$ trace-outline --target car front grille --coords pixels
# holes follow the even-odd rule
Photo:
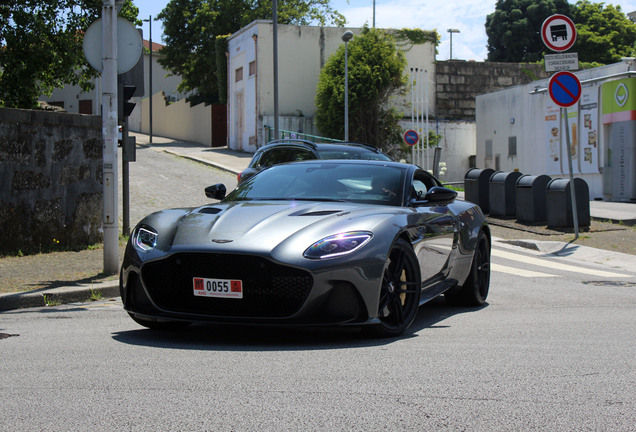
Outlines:
[[[313,277],[306,271],[277,264],[258,256],[208,253],[179,253],[158,261],[147,263],[141,269],[142,279],[152,300],[161,308],[169,311],[202,314],[211,316],[234,317],[287,317],[293,315],[302,305],[308,296],[313,284]],[[205,278],[242,280],[243,298],[237,299],[202,297],[193,296],[193,281],[194,277]]]

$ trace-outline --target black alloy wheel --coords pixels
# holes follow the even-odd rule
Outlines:
[[[486,234],[482,230],[478,237],[470,273],[463,285],[455,290],[451,290],[445,293],[445,297],[450,303],[465,306],[480,306],[484,304],[489,293],[490,275],[490,243]]]
[[[392,337],[400,335],[408,328],[416,317],[419,306],[421,287],[421,280],[418,260],[410,244],[401,238],[393,246],[389,255],[387,268],[384,273],[380,295],[378,317],[381,322],[374,327],[376,335],[384,337]]]

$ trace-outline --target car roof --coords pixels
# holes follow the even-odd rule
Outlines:
[[[264,146],[258,149],[259,153],[274,147],[283,146],[289,146],[306,147],[316,151],[323,150],[338,150],[345,151],[353,147],[356,148],[379,154],[385,154],[379,149],[370,145],[358,143],[346,142],[324,143],[315,143],[307,140],[297,139],[280,139],[271,141]]]
[[[274,166],[278,166],[290,164],[334,164],[357,165],[369,165],[386,166],[407,169],[421,170],[421,168],[411,164],[392,161],[367,160],[359,159],[342,159],[332,160],[314,159],[309,160],[296,161]]]

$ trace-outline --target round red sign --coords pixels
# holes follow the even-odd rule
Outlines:
[[[542,25],[541,32],[541,36],[544,43],[551,50],[559,52],[567,50],[572,47],[576,39],[576,28],[574,22],[567,16],[559,14],[555,14],[547,18]]]

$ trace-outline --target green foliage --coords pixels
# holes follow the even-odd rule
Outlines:
[[[433,148],[438,146],[443,136],[436,133],[433,129],[429,129],[428,134],[428,148]]]
[[[392,33],[395,37],[397,46],[401,49],[405,50],[407,45],[419,45],[427,43],[432,43],[437,48],[441,40],[441,37],[436,30],[430,31],[419,29],[404,28],[402,29],[392,30]]]
[[[576,25],[578,36],[572,51],[578,52],[580,61],[607,64],[621,61],[621,57],[627,57],[634,55],[634,44],[636,40],[636,25],[629,20],[622,12],[620,6],[615,7],[611,4],[606,6],[602,3],[592,3],[587,0],[576,2],[572,18]]]
[[[566,0],[497,0],[495,12],[487,16],[485,25],[488,38],[488,61],[499,62],[535,62],[541,59],[546,48],[541,39],[540,30],[545,19],[551,15],[558,13],[570,16],[570,6]]]
[[[182,80],[179,91],[196,93],[193,99],[210,103],[218,102],[226,95],[221,95],[224,91],[224,83],[219,87],[220,77],[217,72],[225,68],[225,61],[222,69],[217,69],[217,36],[232,34],[256,19],[272,19],[272,0],[171,0],[156,18],[163,21],[164,42],[166,46],[162,50],[162,57],[158,62],[173,74],[181,76]],[[340,26],[344,25],[346,18],[329,6],[329,0],[278,0],[278,23],[305,25],[317,20],[321,25],[330,23]],[[225,56],[225,52],[219,54]]]
[[[568,4],[566,0],[497,0],[496,11],[486,17],[486,31],[488,38],[488,61],[513,62],[534,62],[542,60],[543,54],[552,52],[542,43],[540,31],[543,22],[551,15],[558,13],[571,16],[577,28],[577,40],[571,51],[579,53],[579,60],[584,64],[606,64],[620,61],[621,57],[633,55],[636,38],[636,26],[622,12],[620,6],[616,7],[602,3],[592,3],[588,0],[579,1],[574,5]]]
[[[361,34],[354,37],[348,45],[349,123],[349,141],[370,144],[390,152],[401,151],[401,146],[394,143],[401,143],[401,130],[398,124],[403,115],[389,107],[389,100],[391,96],[404,91],[406,80],[403,72],[406,65],[405,57],[396,47],[395,37],[383,30],[364,28]],[[333,138],[341,139],[344,135],[344,44],[330,58],[321,72],[317,89],[316,100],[317,109],[316,122],[321,134]]]
[[[221,35],[216,37],[215,44],[217,78],[219,93],[219,101],[222,105],[227,103],[227,58],[225,54],[228,50],[228,40],[231,35]]]
[[[101,16],[102,4],[101,0],[51,0],[47,1],[5,0],[0,5],[0,106],[18,108],[36,108],[38,97],[42,95],[50,95],[54,89],[70,84],[80,86],[85,92],[93,88],[92,80],[98,73],[87,64],[82,50],[83,34],[90,24]],[[136,20],[138,9],[132,4],[131,0],[127,0],[119,14],[138,24]]]

